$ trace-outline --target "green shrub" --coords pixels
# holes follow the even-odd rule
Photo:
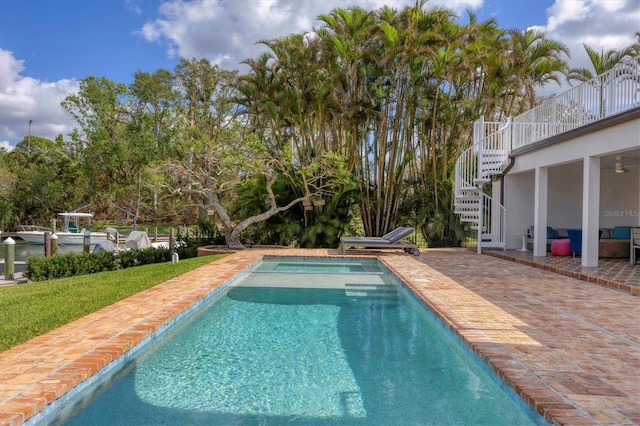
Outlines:
[[[70,253],[59,256],[45,257],[35,256],[27,259],[26,264],[25,276],[33,281],[41,281],[51,279],[60,278],[99,272],[115,270],[119,267],[114,261],[114,255],[109,252],[101,252],[97,253]]]
[[[171,260],[171,254],[168,248],[147,248],[149,249],[139,250],[135,251],[138,265],[152,264],[166,262]]]
[[[109,252],[87,253],[70,253],[59,256],[47,257],[36,256],[27,259],[26,264],[25,276],[34,282],[94,273],[105,271],[110,271],[143,265],[167,262],[171,260],[171,252],[164,248],[150,248],[142,250],[121,251],[115,254]],[[184,252],[183,259],[190,257]]]

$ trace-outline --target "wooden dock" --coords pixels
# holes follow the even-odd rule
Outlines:
[[[10,237],[15,240],[16,239],[20,239],[21,242],[23,240],[18,236],[17,236],[15,232],[6,232],[2,231],[0,234],[0,239],[3,240]]]

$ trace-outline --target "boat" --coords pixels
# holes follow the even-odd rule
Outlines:
[[[58,245],[83,245],[86,230],[79,227],[79,223],[80,219],[85,219],[90,220],[94,215],[93,213],[71,212],[58,213],[63,219],[63,226],[61,230],[54,233],[58,238]],[[16,231],[15,235],[30,244],[44,244],[44,238],[45,232],[52,232],[50,228],[31,226],[22,226],[22,230]],[[89,238],[90,244],[96,244],[102,241],[108,240],[108,232],[98,232],[90,231]]]

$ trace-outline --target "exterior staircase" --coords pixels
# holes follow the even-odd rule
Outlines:
[[[478,253],[484,248],[505,248],[505,210],[504,206],[487,194],[486,187],[492,183],[494,176],[501,176],[507,166],[511,143],[510,133],[511,129],[510,121],[502,123],[490,122],[485,123],[482,118],[474,123],[473,145],[461,153],[456,163],[455,170],[455,195],[454,210],[460,217],[461,222],[468,222],[472,224],[471,229],[477,230]]]

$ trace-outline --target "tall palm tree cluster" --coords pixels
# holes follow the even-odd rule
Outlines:
[[[343,156],[356,184],[362,224],[367,235],[381,235],[401,222],[419,225],[431,244],[456,244],[464,231],[452,211],[452,171],[457,154],[471,143],[471,123],[482,115],[497,120],[516,114],[536,104],[535,90],[552,81],[559,81],[567,66],[562,56],[569,53],[565,45],[547,38],[538,30],[517,31],[500,29],[494,20],[480,22],[470,13],[466,24],[457,24],[455,14],[444,8],[424,9],[424,1],[400,11],[385,6],[372,12],[360,8],[336,9],[318,18],[324,25],[312,31],[263,42],[272,52],[246,61],[251,71],[240,79],[241,102],[253,116],[252,126],[273,146],[291,145],[301,163],[329,150]]]
[[[400,10],[385,6],[375,10],[337,8],[319,18],[321,27],[273,40],[260,41],[271,51],[245,61],[247,74],[224,70],[204,59],[181,60],[174,71],[137,72],[130,87],[93,76],[82,81],[79,93],[68,97],[62,105],[79,124],[69,140],[46,143],[33,136],[8,154],[0,155],[0,172],[13,199],[3,204],[16,206],[24,218],[38,217],[92,201],[106,210],[114,203],[155,221],[168,220],[192,224],[194,216],[224,224],[226,238],[239,245],[240,233],[246,241],[313,246],[336,244],[341,233],[359,231],[369,235],[381,235],[399,225],[415,226],[431,246],[459,244],[466,231],[453,213],[453,169],[458,155],[472,144],[472,123],[481,117],[494,122],[519,114],[537,104],[536,91],[551,81],[589,78],[587,70],[569,70],[565,59],[569,54],[567,47],[536,29],[521,30],[500,29],[494,20],[480,21],[470,12],[463,23],[448,9],[425,7],[426,0]],[[597,54],[586,46],[596,73],[640,52],[637,43],[624,50]],[[50,173],[30,169],[38,154]],[[3,192],[0,187],[0,217],[2,221]],[[65,180],[50,178],[65,174]]]

